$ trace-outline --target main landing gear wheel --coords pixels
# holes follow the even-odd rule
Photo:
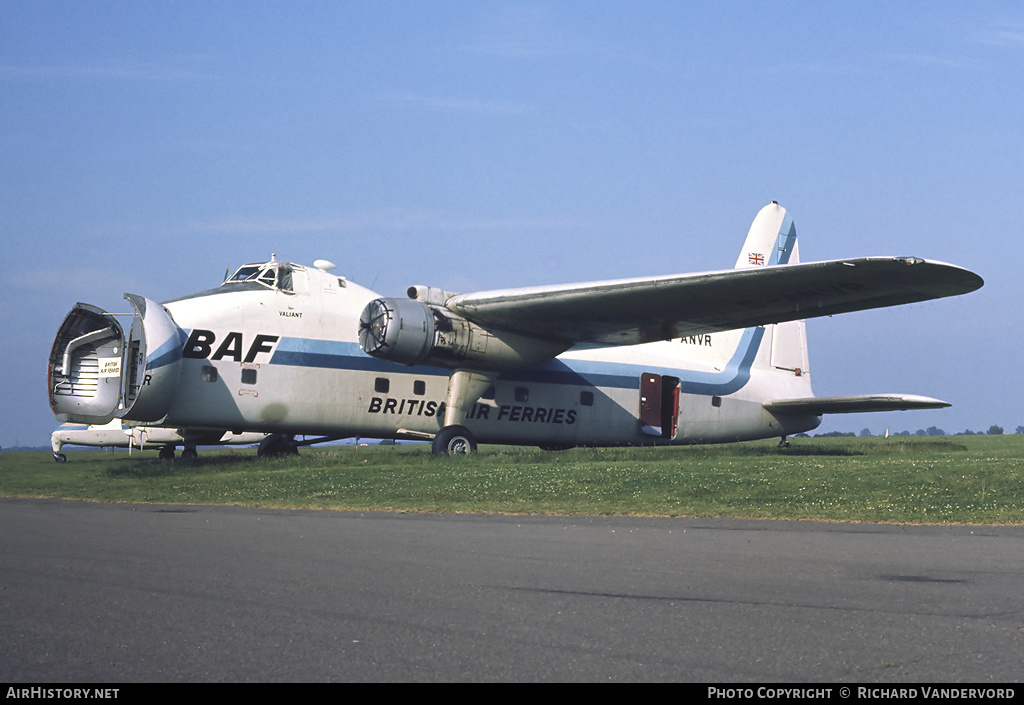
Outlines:
[[[262,440],[258,446],[257,455],[258,459],[269,458],[277,458],[298,455],[298,447],[294,440],[294,436],[287,434],[271,434]]]
[[[54,452],[54,460],[58,463],[65,463],[67,460],[66,455],[61,452]]]
[[[432,444],[432,455],[437,456],[464,455],[476,452],[477,446],[475,438],[471,432],[463,426],[454,425],[444,427],[435,437]]]

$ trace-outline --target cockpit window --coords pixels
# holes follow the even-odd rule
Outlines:
[[[266,268],[260,272],[257,278],[258,281],[270,287],[273,287],[277,285],[277,271],[273,268]]]
[[[248,264],[241,267],[232,275],[224,281],[223,286],[248,282],[255,282],[268,288],[288,292],[292,292],[292,265],[286,262],[273,261],[262,264]]]
[[[231,283],[249,280],[258,276],[261,268],[257,265],[245,265],[237,270],[225,283]]]

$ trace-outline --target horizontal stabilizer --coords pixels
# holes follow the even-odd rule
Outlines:
[[[772,412],[820,415],[830,413],[849,413],[936,409],[952,406],[948,402],[924,396],[896,394],[882,394],[878,395],[867,395],[824,397],[816,397],[776,400],[763,403],[764,408]]]

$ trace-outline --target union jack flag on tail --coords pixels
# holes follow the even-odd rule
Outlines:
[[[762,266],[765,264],[763,255],[758,253],[748,253],[749,263],[753,265]]]

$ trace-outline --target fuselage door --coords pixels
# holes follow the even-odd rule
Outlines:
[[[675,437],[678,425],[680,382],[679,378],[671,376],[664,376],[652,373],[643,373],[641,377],[640,390],[640,425],[643,432],[648,435],[671,439]]]
[[[183,334],[160,303],[135,295],[126,293],[125,297],[135,309],[135,313],[126,346],[123,409],[117,416],[134,421],[157,422],[166,416],[173,401],[179,382],[181,367],[181,352],[184,342]]]
[[[665,438],[674,439],[677,432],[679,416],[680,388],[680,379],[672,376],[662,376],[662,404],[663,434]]]
[[[122,382],[125,371],[125,336],[121,325],[113,316],[95,306],[79,303],[65,318],[54,341],[49,361],[48,372],[49,399],[52,411],[59,419],[92,424],[106,424],[117,416],[122,402]]]

